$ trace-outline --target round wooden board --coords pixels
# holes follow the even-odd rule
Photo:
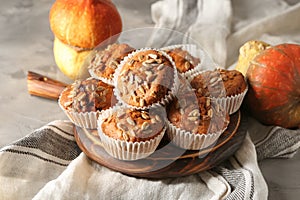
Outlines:
[[[99,164],[119,172],[132,176],[148,178],[164,178],[184,176],[204,171],[216,166],[229,157],[240,147],[243,142],[246,132],[245,125],[240,127],[240,124],[245,124],[246,119],[242,116],[240,111],[230,116],[230,122],[226,131],[220,136],[215,145],[199,151],[184,150],[174,145],[168,141],[165,136],[156,151],[148,157],[144,159],[133,161],[124,161],[113,158],[103,149],[98,135],[97,130],[89,130],[78,127],[74,128],[75,139],[81,150],[91,159]]]

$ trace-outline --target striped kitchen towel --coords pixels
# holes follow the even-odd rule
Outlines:
[[[0,199],[117,199],[232,199],[237,200],[260,199],[267,199],[268,191],[266,184],[258,166],[257,157],[261,159],[277,157],[291,157],[300,146],[300,130],[289,130],[278,127],[270,127],[264,126],[252,119],[244,117],[243,120],[247,120],[248,133],[242,146],[234,155],[220,165],[210,170],[184,177],[155,180],[131,177],[111,170],[99,165],[86,157],[77,146],[73,134],[73,124],[68,121],[54,121],[36,130],[27,136],[0,150]],[[254,145],[250,137],[261,131],[266,131],[263,138]],[[283,140],[288,142],[281,144]]]

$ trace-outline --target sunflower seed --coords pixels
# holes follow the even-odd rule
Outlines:
[[[109,64],[109,67],[113,69],[116,69],[119,64],[116,60],[111,60]]]
[[[157,70],[162,70],[164,68],[164,64],[160,64],[157,68]]]
[[[218,79],[218,77],[214,77],[210,79],[209,83],[211,84],[217,81]]]
[[[143,86],[144,84],[144,89],[145,89],[149,90],[150,88],[150,87],[147,81],[144,81]]]
[[[155,54],[148,54],[148,58],[149,57],[153,59],[157,59],[158,56]]]
[[[212,117],[213,113],[212,109],[210,109],[207,111],[207,115],[210,117]]]
[[[83,107],[87,105],[87,102],[85,101],[80,101],[80,105]]]
[[[162,122],[161,117],[159,115],[155,115],[154,118],[155,118],[157,122]]]
[[[145,100],[141,98],[139,101],[140,106],[143,107],[145,106]]]
[[[138,76],[136,74],[135,79],[138,83],[142,83],[142,79]]]
[[[145,94],[146,93],[144,88],[142,87],[144,86],[140,86],[138,89],[142,94]]]
[[[146,68],[151,68],[153,66],[151,64],[146,62],[145,60],[143,63],[142,61],[142,66],[144,66]]]
[[[93,84],[89,85],[88,86],[87,84],[86,89],[88,92],[93,92],[95,89],[95,85]]]
[[[201,94],[202,92],[202,88],[198,88],[197,92]]]
[[[106,90],[104,90],[101,92],[102,96],[106,96],[108,94],[108,90],[104,89]]]
[[[197,121],[198,119],[198,117],[191,116],[187,118],[189,119],[187,120],[193,121]]]
[[[148,71],[144,71],[144,72],[146,75],[148,77],[154,74],[153,73],[151,70],[146,70]]]
[[[117,122],[117,128],[124,131],[128,131],[128,128],[123,124],[119,122],[118,124]]]
[[[184,65],[184,66],[186,70],[190,69],[191,66],[189,62],[187,60]]]
[[[146,120],[150,119],[150,117],[148,113],[143,111],[141,113],[141,117]]]
[[[98,86],[96,90],[99,91],[101,91],[105,90],[105,87],[101,86]]]
[[[200,115],[199,110],[197,109],[195,109],[191,111],[188,115],[190,117],[199,117]]]
[[[134,130],[132,128],[131,130],[130,128],[129,133],[132,137],[135,137],[136,135]]]
[[[67,97],[70,98],[74,98],[76,96],[70,93]]]
[[[124,132],[122,134],[124,140],[127,141],[129,140],[129,136]]]
[[[138,58],[140,62],[144,59],[144,55],[139,55]]]
[[[207,99],[206,103],[206,107],[209,107],[211,104],[210,99]]]
[[[161,64],[162,63],[162,59],[156,59],[156,61],[155,59],[156,63]]]
[[[181,108],[180,107],[179,112],[182,116],[184,114],[184,110]]]
[[[155,118],[151,118],[151,120],[150,120],[152,124],[155,124],[156,123],[156,119]]]
[[[139,131],[139,126],[135,126],[131,129],[136,132]]]
[[[222,79],[220,77],[217,79],[218,80],[212,83],[211,84],[212,88],[213,87],[217,85],[220,85],[222,82],[221,83]]]
[[[145,130],[149,128],[150,126],[151,125],[147,122],[144,122],[141,127],[142,130]]]
[[[110,116],[106,119],[104,120],[108,123],[110,123],[112,120],[112,116]]]
[[[98,98],[99,96],[100,95],[96,92],[94,92],[91,94],[92,98]]]
[[[83,93],[80,93],[77,97],[78,101],[79,101],[83,100],[86,96],[86,94],[82,92]]]
[[[149,64],[156,63],[156,59],[150,59],[143,61],[147,64]]]
[[[69,101],[64,103],[64,107],[68,107],[68,106],[72,105],[72,101]]]
[[[140,103],[140,97],[136,96],[131,96],[132,100],[137,103]]]
[[[127,118],[126,120],[130,125],[135,126],[136,125],[135,121],[130,118]]]
[[[146,134],[147,135],[152,133],[152,130],[150,129],[146,130],[143,130],[143,134]]]
[[[119,75],[120,76],[128,76],[129,72],[130,71],[124,70],[122,70]]]
[[[129,61],[129,65],[133,65],[135,61],[134,59],[133,59]]]
[[[76,96],[77,92],[74,90],[73,89],[70,93],[70,95]]]

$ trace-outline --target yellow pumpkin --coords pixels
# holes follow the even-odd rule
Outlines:
[[[55,36],[54,42],[53,49],[55,61],[59,69],[68,77],[73,80],[87,78],[89,75],[87,67],[88,65],[88,59],[91,54],[92,57],[93,50],[85,50],[79,51],[63,43],[57,38]]]
[[[235,69],[241,72],[245,77],[251,61],[258,55],[263,51],[271,46],[271,45],[266,43],[262,41],[254,40],[252,40],[247,42],[239,48],[239,56],[237,65],[236,65]]]

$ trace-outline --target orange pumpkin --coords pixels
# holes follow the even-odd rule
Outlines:
[[[122,23],[121,18],[118,11],[113,3],[109,0],[56,0],[51,9],[49,17],[51,30],[58,39],[62,42],[68,45],[85,49],[91,49],[95,47],[103,41],[110,37],[119,33],[122,31]]]
[[[245,98],[246,105],[253,116],[263,123],[269,125],[276,125],[288,128],[300,127],[300,45],[294,44],[281,44],[269,48],[263,51],[252,60],[247,73],[247,77],[249,85],[248,93]]]

